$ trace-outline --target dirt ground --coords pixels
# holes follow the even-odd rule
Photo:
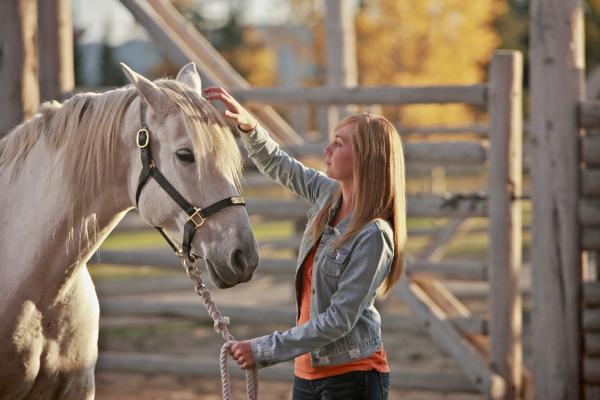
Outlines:
[[[210,324],[187,319],[148,317],[102,317],[99,345],[101,351],[165,354],[185,357],[214,358],[216,365],[223,340],[215,333]],[[216,377],[201,377],[105,371],[96,371],[96,399],[103,400],[137,399],[135,400],[168,399],[186,400],[191,399],[221,399],[220,379]],[[393,299],[385,307],[383,314],[383,340],[392,371],[411,373],[462,373],[458,364],[444,353],[426,334],[419,332],[399,332],[386,329],[384,316],[392,314],[409,315],[401,300]],[[288,305],[293,306],[290,286],[283,282],[274,282],[268,277],[259,277],[252,282],[226,291],[212,290],[214,300],[219,304],[255,306],[258,311],[263,307]],[[479,394],[429,392],[420,390],[401,390],[393,388],[389,399],[414,400],[469,399],[483,399]],[[288,328],[291,324],[250,324],[232,320],[231,333],[238,339],[255,337]],[[259,399],[291,399],[291,382],[260,380]],[[198,301],[198,308],[203,307],[191,289],[189,293],[166,293],[153,295],[152,299]],[[465,302],[475,315],[485,309],[485,297],[471,296]],[[245,399],[245,385],[242,379],[232,379],[233,399]],[[137,295],[126,297],[144,301],[147,297]],[[230,369],[236,368],[232,360],[229,365]]]

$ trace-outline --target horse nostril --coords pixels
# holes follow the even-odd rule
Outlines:
[[[244,271],[247,268],[246,261],[244,258],[242,251],[239,249],[235,249],[231,254],[231,265],[236,269]]]

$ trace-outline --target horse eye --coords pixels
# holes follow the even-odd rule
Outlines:
[[[195,158],[193,152],[188,148],[183,148],[176,151],[176,155],[178,159],[186,163],[193,163],[195,162]]]

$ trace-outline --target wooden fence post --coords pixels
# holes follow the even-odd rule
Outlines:
[[[37,26],[37,13],[36,0],[8,0],[0,2],[0,138],[23,120],[32,116],[39,105],[39,95],[37,71],[37,54],[35,41]]]
[[[532,160],[533,235],[532,254],[532,288],[533,300],[532,323],[534,370],[534,391],[537,399],[579,399],[583,397],[582,384],[582,328],[581,317],[583,265],[578,211],[580,168],[579,144],[581,132],[577,122],[577,104],[584,99],[584,82],[583,5],[581,0],[532,0],[530,4],[529,76],[530,84],[530,133]]]
[[[489,275],[490,287],[489,298],[490,320],[490,368],[506,380],[506,399],[515,399],[520,395],[522,380],[522,352],[521,337],[522,333],[521,300],[518,284],[522,251],[522,230],[521,203],[519,199],[522,193],[522,54],[515,51],[497,51],[493,56],[490,69],[490,76],[488,110],[490,120],[489,137],[490,141],[489,214]]]
[[[74,86],[73,31],[70,0],[38,0],[38,27],[39,33],[38,37],[39,45],[39,78],[40,94],[43,101],[63,98],[64,94],[73,90]]]
[[[326,85],[332,87],[351,87],[356,86],[358,81],[357,74],[356,45],[352,2],[345,0],[325,0],[325,7],[326,57]],[[319,128],[324,140],[328,140],[336,123],[348,112],[348,106],[339,106],[335,107],[327,107],[318,110],[320,124]]]

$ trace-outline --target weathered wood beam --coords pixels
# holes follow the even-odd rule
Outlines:
[[[73,30],[71,4],[71,0],[38,0],[38,27],[39,33],[37,37],[39,53],[39,79],[40,95],[42,100],[60,99],[67,93],[74,89],[75,79],[73,45]]]
[[[580,138],[582,134],[578,121],[577,105],[584,100],[585,73],[583,0],[531,0],[529,4],[530,9],[529,62],[530,114],[529,139],[532,159],[533,240],[531,253],[533,276],[532,282],[533,306],[536,311],[532,315],[532,336],[541,340],[533,340],[534,390],[537,399],[578,399],[582,397],[582,352],[583,334],[580,315],[583,262],[578,214],[580,171]],[[554,351],[547,351],[550,343]]]
[[[383,104],[401,105],[406,104],[432,104],[463,103],[483,107],[486,103],[486,85],[476,84],[478,85],[430,86],[398,87],[390,86],[363,86],[352,88],[339,88],[317,87],[295,88],[286,87],[260,88],[233,91],[234,97],[242,102],[253,103],[263,103],[276,105],[293,104]]]
[[[424,328],[432,337],[435,341],[443,346],[444,350],[458,362],[472,384],[482,393],[490,399],[499,399],[504,398],[506,391],[504,379],[490,370],[487,364],[480,356],[475,348],[449,323],[447,315],[414,283],[403,280],[399,284],[400,295],[421,322]]]
[[[522,202],[513,200],[522,196],[522,57],[519,51],[497,51],[494,55],[491,64],[488,109],[490,120],[489,136],[490,142],[490,174],[488,184],[489,235],[488,268],[490,287],[489,297],[490,323],[490,362],[492,370],[504,378],[507,386],[506,399],[519,399],[523,384],[522,345],[522,304],[518,284],[522,261]]]
[[[38,66],[38,55],[36,43],[37,31],[37,0],[11,0],[9,1],[0,1],[0,139],[18,124],[34,115],[39,105]]]
[[[215,377],[215,384],[220,376],[218,360],[212,359],[194,358],[169,355],[130,353],[111,351],[101,351],[98,358],[97,370],[104,371],[116,371],[150,373],[164,373],[191,376]],[[433,391],[473,393],[477,391],[463,375],[454,373],[411,373],[393,372],[390,381],[392,387],[396,388],[428,390]],[[293,367],[289,364],[281,364],[261,370],[260,375],[261,379],[279,381],[292,381],[294,376]],[[231,363],[230,376],[240,379],[244,377],[244,372]]]

